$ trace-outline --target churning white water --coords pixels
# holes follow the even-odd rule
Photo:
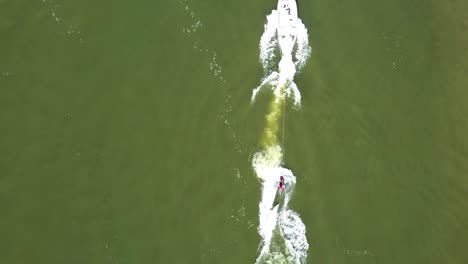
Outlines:
[[[258,231],[262,239],[260,246],[260,253],[256,261],[258,263],[305,263],[309,246],[305,235],[306,229],[298,213],[288,208],[288,204],[292,197],[296,183],[296,179],[291,170],[282,167],[283,159],[283,151],[278,141],[277,134],[285,100],[292,99],[296,108],[300,107],[301,97],[298,87],[294,82],[294,77],[304,66],[311,53],[311,49],[308,42],[307,30],[297,15],[295,0],[279,0],[278,10],[274,10],[267,17],[265,29],[260,41],[260,61],[263,67],[265,76],[260,85],[252,91],[252,103],[264,87],[272,88],[274,96],[271,102],[263,137],[263,150],[254,155],[252,164],[256,174],[262,182],[262,194],[259,206],[259,222]],[[285,187],[284,191],[278,190],[281,175],[284,179]]]

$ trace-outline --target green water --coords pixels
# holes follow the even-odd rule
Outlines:
[[[262,77],[258,45],[266,16],[276,5],[275,1],[119,1],[46,1],[0,0],[0,263],[253,263],[258,255],[259,236],[257,232],[260,185],[251,168],[251,156],[258,151],[269,99],[264,93],[252,107],[249,98]],[[296,192],[290,206],[301,215],[307,230],[310,263],[468,263],[468,221],[468,91],[468,3],[460,0],[436,1],[302,1],[298,3],[300,16],[308,29],[313,52],[306,68],[295,78],[303,97],[300,111],[287,110],[285,128],[286,165],[297,177]]]

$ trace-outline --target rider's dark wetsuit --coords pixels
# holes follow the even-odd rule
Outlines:
[[[284,185],[284,177],[282,176],[280,176],[279,190],[284,191],[285,186]]]

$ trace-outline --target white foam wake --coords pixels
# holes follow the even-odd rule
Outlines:
[[[296,73],[302,70],[311,54],[311,48],[309,44],[307,29],[299,18],[294,22],[293,29],[289,37],[280,41],[278,37],[278,10],[272,10],[271,14],[267,16],[267,20],[264,28],[264,32],[260,41],[260,61],[264,70],[265,75],[260,85],[254,89],[251,100],[254,102],[257,95],[262,88],[267,87],[271,88],[277,98],[282,98],[287,97],[292,98],[296,107],[300,107],[301,95],[297,86],[293,80]]]
[[[265,29],[260,41],[260,61],[263,67],[265,75],[260,85],[252,91],[252,103],[261,89],[265,87],[272,88],[274,95],[273,103],[270,107],[271,114],[267,115],[266,139],[264,143],[265,150],[254,155],[252,163],[254,170],[262,182],[262,195],[259,207],[259,222],[258,231],[262,239],[260,246],[260,254],[255,263],[305,263],[309,246],[305,235],[306,229],[299,215],[287,206],[293,194],[296,182],[296,178],[291,171],[281,166],[282,162],[282,150],[278,143],[276,136],[270,137],[271,133],[277,132],[277,122],[282,110],[280,106],[283,99],[289,98],[293,99],[295,107],[300,107],[301,95],[297,86],[293,81],[295,74],[303,68],[311,53],[311,49],[308,42],[307,30],[297,15],[297,11],[288,8],[296,3],[288,0],[282,0],[277,4],[281,11],[274,10],[267,17]],[[280,176],[284,176],[285,191],[278,191]]]
[[[305,263],[309,246],[305,234],[305,226],[297,213],[287,207],[293,195],[296,182],[296,178],[290,170],[280,166],[282,157],[281,148],[276,146],[254,155],[252,164],[257,175],[262,181],[262,195],[259,207],[259,224],[258,231],[262,238],[260,254],[255,263]],[[279,203],[275,204],[275,200],[277,193],[280,175],[284,177],[285,187],[284,194]]]

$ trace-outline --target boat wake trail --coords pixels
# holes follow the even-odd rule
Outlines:
[[[295,74],[303,68],[311,52],[308,40],[307,30],[297,15],[297,8],[294,0],[278,0],[278,10],[274,10],[267,17],[265,29],[260,42],[260,59],[265,73],[265,77],[259,86],[253,90],[252,103],[263,88],[271,88],[274,95],[269,107],[266,117],[266,124],[261,140],[263,150],[255,154],[251,162],[256,174],[262,182],[262,195],[259,207],[259,224],[258,231],[262,238],[260,246],[260,253],[255,263],[305,263],[309,246],[305,235],[306,229],[299,215],[287,206],[292,197],[296,183],[296,179],[291,170],[282,167],[283,161],[283,150],[279,143],[278,136],[280,123],[287,99],[292,99],[296,109],[300,107],[301,101],[301,95],[297,86],[293,81]],[[284,180],[284,190],[278,189],[281,175]]]
[[[260,90],[267,87],[271,88],[277,98],[291,97],[294,101],[295,107],[300,107],[301,96],[297,86],[293,81],[294,75],[304,67],[311,53],[311,49],[309,45],[307,30],[301,20],[295,16],[294,23],[288,22],[292,25],[284,26],[279,26],[281,13],[274,9],[271,14],[267,16],[267,22],[265,25],[265,29],[260,42],[260,59],[265,75],[264,79],[258,87],[254,89],[251,100],[254,102]],[[290,0],[284,2],[295,2]]]
[[[293,194],[296,182],[296,178],[291,171],[285,168],[281,167],[281,147],[275,146],[255,154],[253,160],[253,166],[257,175],[262,181],[262,195],[259,207],[259,224],[258,231],[262,238],[260,254],[255,263],[305,263],[309,246],[305,234],[305,226],[297,213],[288,208],[288,204]],[[285,189],[279,198],[278,189],[280,175],[284,177]]]

